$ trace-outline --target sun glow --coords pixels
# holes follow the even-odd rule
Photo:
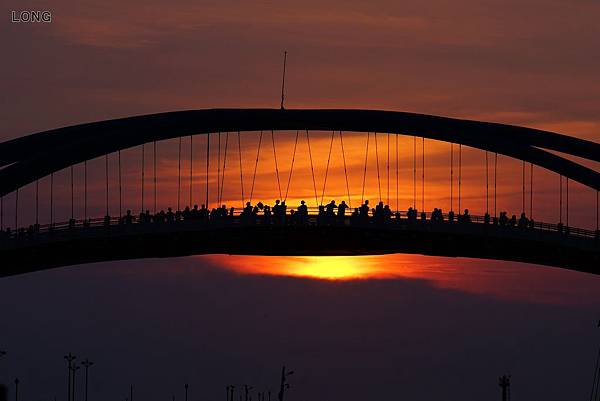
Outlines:
[[[381,268],[381,263],[376,257],[366,256],[333,256],[295,257],[277,258],[276,261],[269,258],[254,256],[247,256],[239,257],[231,256],[219,259],[219,263],[224,264],[226,267],[241,273],[282,275],[334,280],[389,277],[390,273]]]
[[[212,265],[227,269],[243,275],[281,276],[309,278],[318,280],[341,281],[376,279],[409,280],[417,280],[436,287],[506,299],[540,303],[576,304],[593,302],[597,295],[593,277],[582,277],[583,273],[576,274],[566,270],[545,268],[544,274],[540,276],[540,267],[533,265],[496,261],[459,258],[449,258],[404,254],[389,254],[391,255],[294,257],[230,255],[204,255],[194,257],[208,262]],[[578,283],[565,288],[564,282]]]

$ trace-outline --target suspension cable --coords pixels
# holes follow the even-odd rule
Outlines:
[[[39,225],[39,180],[36,179],[36,184],[35,203],[36,203],[35,210],[35,222],[36,226]]]
[[[562,175],[559,175],[559,222],[560,223],[562,224],[562,220],[563,202],[563,179]]]
[[[206,158],[206,186],[205,191],[206,193],[205,206],[208,210],[209,208],[209,177],[210,155],[210,133],[207,133],[207,137]]]
[[[499,153],[495,152],[494,163],[494,217],[497,217],[497,174],[498,158],[498,154]]]
[[[261,145],[262,141],[263,131],[260,131],[258,146],[253,175],[252,184],[250,194],[250,199],[249,197],[250,202],[252,202],[253,194],[255,183],[256,176],[260,153]]]
[[[141,213],[144,213],[144,197],[145,177],[145,144],[142,144],[142,148],[141,167]]]
[[[71,203],[71,219],[75,218],[74,217],[74,170],[73,172],[74,168],[72,164],[70,167],[70,175]]]
[[[391,134],[387,133],[387,167],[386,165],[387,171],[387,181],[386,179],[387,185],[387,202],[386,202],[389,206],[390,200],[390,135]]]
[[[453,179],[454,171],[453,162],[454,164],[453,145],[454,145],[451,141],[450,146],[450,209],[452,212],[453,208]]]
[[[316,188],[316,184],[314,172],[314,168],[312,154],[309,136],[309,132],[310,131],[306,130],[306,135],[308,147],[310,161],[313,184],[314,193],[316,205],[318,206],[318,197]]]
[[[399,167],[398,146],[398,140],[399,135],[400,134],[396,133],[395,138],[395,144],[396,168],[396,172],[395,170],[396,176],[396,211],[399,211]]]
[[[108,154],[106,154],[105,157],[105,175],[106,195],[106,212],[105,216],[109,216],[109,180],[108,176],[109,176],[108,170],[109,162],[108,158]]]
[[[377,177],[378,183],[379,201],[383,200],[382,199],[382,195],[380,179],[380,171],[379,164],[378,149],[377,134],[375,131],[374,136],[375,145],[376,157],[376,161]]]
[[[351,198],[350,193],[348,176],[346,162],[344,146],[343,141],[343,136],[342,131],[339,131],[340,141],[342,154],[343,162],[347,191],[348,199],[349,203],[348,204],[351,209],[351,203]]]
[[[367,134],[367,138],[365,154],[365,160],[364,167],[363,180],[362,187],[361,200],[361,204],[364,204],[364,197],[366,180],[368,161],[368,156],[369,144],[370,134],[369,131]]]
[[[54,184],[53,186],[54,180],[54,174],[53,171],[50,175],[50,222],[51,226],[54,226],[54,209],[53,200]]]
[[[566,177],[566,225],[569,226],[569,177]]]
[[[525,161],[522,161],[522,213],[525,213],[525,207],[526,197],[525,184],[526,186],[525,179]]]
[[[122,182],[121,161],[121,152],[119,149],[118,154],[118,173],[119,193],[119,217],[123,216],[122,211]]]
[[[226,135],[225,142],[224,157],[223,164],[221,182],[221,186],[220,184],[221,191],[219,195],[219,205],[221,204],[223,200],[224,184],[227,157],[228,149],[228,142],[229,132],[227,132]]]
[[[417,167],[416,166],[416,136],[413,136],[413,208],[417,209],[416,208],[416,171]]]
[[[18,187],[15,191],[15,232],[17,232],[18,228],[18,219],[19,211],[18,207],[19,193],[19,189]]]
[[[600,210],[598,202],[598,190],[596,190],[596,231],[598,231],[599,224],[598,226],[599,221],[598,218],[600,214]]]
[[[153,190],[154,194],[153,193],[154,209],[154,214],[158,213],[157,212],[157,145],[156,141],[154,141],[153,146],[153,180],[154,186]]]
[[[462,187],[462,145],[463,144],[459,143],[459,164],[458,185],[458,213],[460,214],[462,213],[461,202],[462,195],[461,191]]]
[[[88,197],[87,190],[87,160],[85,160],[84,163],[84,219],[86,222],[88,218],[87,207],[87,195]]]
[[[533,217],[533,185],[534,171],[534,167],[533,163],[530,163],[530,214],[530,219],[534,218]]]
[[[220,205],[220,192],[221,194],[220,187],[220,182],[221,154],[221,132],[217,132],[218,138],[218,149],[217,154],[218,152],[217,163],[217,207],[221,206]]]
[[[190,135],[190,161],[189,182],[189,202],[188,206],[191,208],[192,207],[193,199],[192,193],[193,191],[193,135]]]
[[[488,156],[488,152],[486,149],[485,154],[485,175],[486,195],[486,215],[489,214],[489,165]]]
[[[273,151],[275,166],[276,175],[278,188],[279,194],[279,199],[282,199],[282,194],[280,182],[280,178],[277,159],[275,141],[274,136],[274,132],[275,131],[271,130],[271,135]]]
[[[332,148],[333,144],[335,131],[332,131],[328,156],[324,180],[322,193],[321,200],[321,206],[323,203],[326,186],[330,161],[331,157]]]
[[[243,177],[242,158],[241,147],[241,140],[240,131],[237,132],[238,142],[238,146],[239,164],[240,176],[241,196],[242,203],[244,206],[245,202],[244,192]]]
[[[181,164],[182,142],[182,137],[179,137],[178,148],[178,180],[177,201],[177,210],[180,211],[181,209],[180,201],[181,197]]]
[[[422,201],[422,211],[425,211],[425,139],[426,138],[422,137],[422,195],[421,199]]]
[[[296,135],[291,163],[290,172],[289,174],[286,188],[284,201],[286,201],[288,196],[291,180],[294,166],[295,160],[296,151],[299,137],[299,132],[297,129]]]

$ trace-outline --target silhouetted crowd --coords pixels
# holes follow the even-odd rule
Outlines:
[[[129,209],[124,216],[118,218],[118,225],[145,224],[166,224],[182,222],[219,223],[226,224],[237,222],[243,225],[280,225],[305,226],[310,224],[319,226],[352,225],[361,226],[373,224],[378,226],[405,222],[409,224],[424,223],[428,220],[431,224],[450,223],[470,223],[474,220],[467,209],[457,215],[453,210],[444,215],[442,209],[436,208],[429,214],[412,207],[403,215],[398,211],[392,212],[389,205],[381,201],[372,209],[368,200],[350,212],[350,207],[343,201],[337,205],[335,199],[324,205],[319,205],[317,214],[309,216],[308,207],[303,199],[296,209],[289,210],[285,201],[276,200],[273,206],[258,202],[255,206],[247,201],[238,218],[235,214],[235,208],[225,206],[209,209],[206,205],[187,207],[182,211],[174,211],[170,208],[155,213],[145,210],[135,217]],[[522,212],[518,219],[514,214],[509,219],[507,211],[501,211],[499,216],[492,217],[487,213],[477,222],[503,227],[510,227],[523,230],[536,228],[535,221]],[[40,229],[40,225],[32,225],[25,229],[21,229],[15,234],[19,236],[35,235]],[[560,223],[555,227],[560,233],[569,234],[570,228]],[[103,221],[103,225],[109,226],[116,221],[108,214]],[[7,227],[0,235],[10,237],[13,233]],[[68,224],[71,229],[76,226],[76,221],[72,218]],[[83,221],[83,227],[89,227],[92,223],[89,219]],[[595,235],[596,239],[600,239],[600,231],[596,230]]]

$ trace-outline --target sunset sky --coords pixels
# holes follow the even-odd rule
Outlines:
[[[471,400],[498,397],[497,375],[514,372],[515,396],[552,400],[587,396],[598,337],[592,328],[600,315],[600,282],[596,276],[523,264],[401,255],[353,258],[254,258],[213,255],[175,259],[110,263],[61,269],[0,280],[0,310],[7,320],[0,337],[0,348],[10,352],[0,366],[0,378],[22,376],[25,397],[64,398],[62,354],[70,351],[101,360],[95,390],[98,397],[126,397],[131,379],[148,400],[165,400],[187,380],[194,381],[194,400],[222,397],[226,384],[274,385],[279,364],[287,361],[300,372],[289,400],[323,399],[358,400],[374,396],[424,400],[447,398],[449,391]],[[202,1],[33,1],[9,0],[1,4],[0,45],[3,53],[0,86],[0,141],[78,123],[166,111],[226,107],[279,107],[283,49],[288,51],[286,103],[287,108],[354,108],[405,111],[522,125],[600,141],[600,3],[588,0],[558,1],[331,1],[280,2]],[[449,144],[426,140],[425,209],[450,208]],[[463,205],[478,215],[485,212],[485,152],[463,147]],[[177,205],[177,139],[159,143],[159,209]],[[534,218],[558,223],[558,176],[538,168],[534,170]],[[521,212],[521,162],[499,157],[498,210]],[[293,208],[301,198],[315,203],[305,138],[301,136],[288,199]],[[366,135],[344,133],[353,207],[360,199]],[[124,207],[140,212],[140,147],[123,151]],[[277,197],[270,132],[264,134],[254,199],[271,202]],[[595,192],[571,182],[570,224],[595,229]],[[412,136],[399,136],[399,208],[412,206]],[[335,138],[324,201],[347,199],[339,140]],[[103,159],[90,161],[90,215],[104,215]],[[317,189],[320,198],[331,132],[311,132]],[[194,137],[193,203],[203,203],[205,137]],[[295,132],[276,132],[281,185],[287,184]],[[240,186],[237,153],[229,154],[223,200],[229,205],[239,202]],[[57,220],[69,219],[69,170],[55,174]],[[243,133],[244,187],[248,195],[259,133]],[[11,10],[52,10],[51,24],[11,24]],[[24,223],[33,219],[33,185],[23,189],[19,212]],[[188,204],[189,138],[183,138],[182,204]],[[75,166],[75,213],[82,218],[82,167]],[[146,207],[151,208],[151,146],[146,146]],[[42,222],[48,222],[48,178],[40,180]],[[116,155],[110,155],[112,213],[116,213]],[[391,136],[391,205],[395,208],[395,136]],[[216,193],[216,138],[211,136],[211,193]],[[382,178],[386,175],[387,134],[378,134]],[[370,169],[365,197],[378,201],[376,172]],[[13,225],[14,195],[5,197],[4,225]],[[370,136],[369,169],[375,162],[374,136]],[[417,177],[421,177],[421,141],[417,140]],[[230,135],[229,152],[237,144],[237,135]],[[420,180],[417,185],[417,207],[421,205]],[[153,382],[157,391],[140,389]],[[386,201],[387,178],[381,182]]]

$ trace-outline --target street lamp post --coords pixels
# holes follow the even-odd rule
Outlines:
[[[2,350],[0,350],[0,359],[4,356],[6,355],[6,351]],[[1,388],[0,386],[0,391],[2,391],[2,386]],[[1,383],[0,385],[1,386]]]
[[[227,388],[227,401],[233,401],[234,399],[234,385],[228,385]]]
[[[75,365],[73,365],[72,370],[72,401],[75,401],[75,385],[76,379],[75,381],[76,371],[80,369],[80,367]]]
[[[88,401],[88,371],[89,367],[93,365],[94,363],[86,358],[81,364],[85,367],[85,401]]]
[[[18,396],[19,384],[19,380],[17,377],[15,380],[15,401],[18,401]]]
[[[245,391],[245,401],[249,401],[249,391],[253,389],[253,387],[252,386],[244,385]]]
[[[590,396],[590,400],[597,400],[598,398],[598,394],[600,391],[600,348],[599,348],[594,369],[594,373],[593,382],[592,388]],[[600,320],[597,327],[599,327],[600,329]]]
[[[70,351],[69,354],[63,357],[66,361],[67,359],[68,365],[68,401],[72,401],[71,394],[72,385],[71,382],[72,367],[72,363],[76,358]]]
[[[278,395],[278,400],[280,401],[284,401],[285,390],[289,388],[290,386],[287,382],[286,380],[287,376],[294,374],[294,371],[286,371],[286,369],[284,365],[282,368],[281,374],[280,389]]]
[[[188,389],[189,385],[187,383],[184,385],[185,391],[185,401],[188,401]]]

